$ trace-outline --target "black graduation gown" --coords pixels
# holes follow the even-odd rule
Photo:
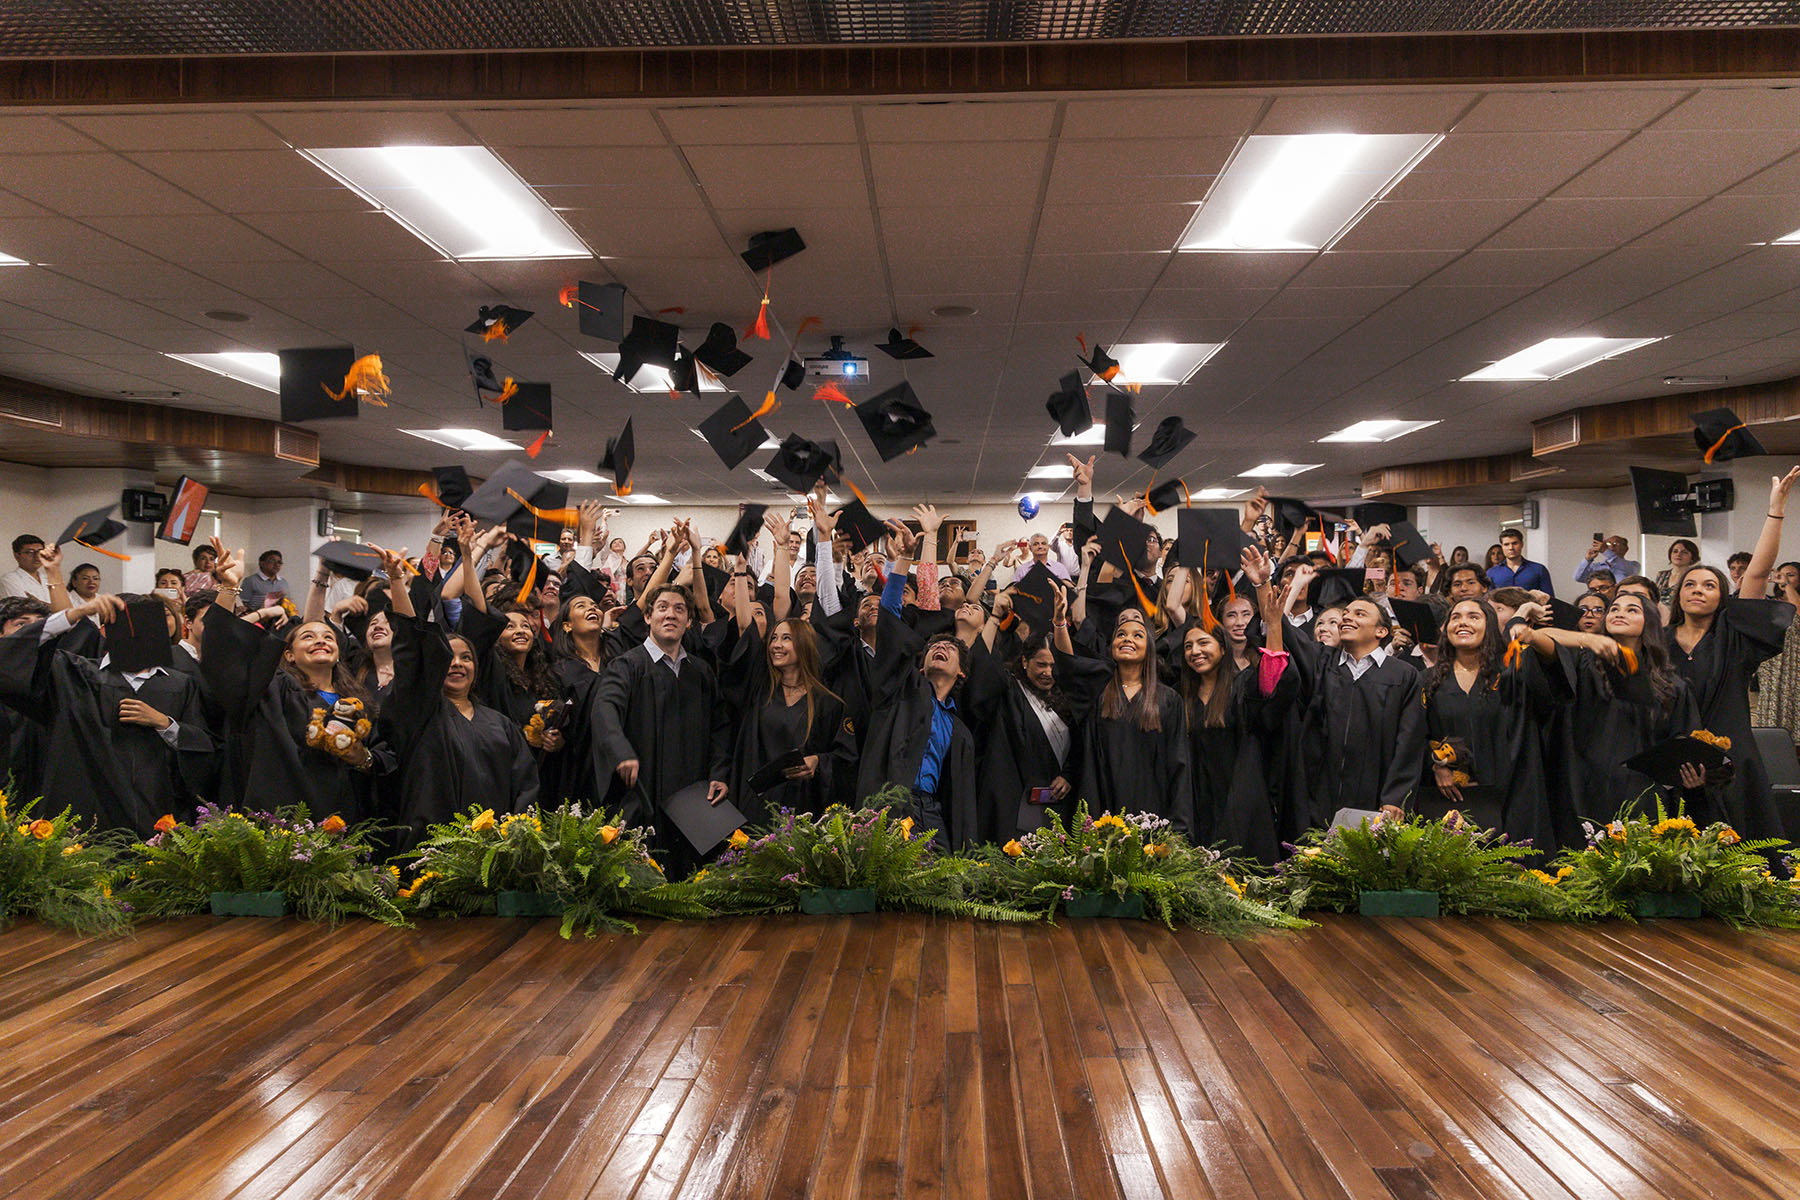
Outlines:
[[[542,698],[570,701],[563,722],[564,746],[556,752],[527,746],[539,776],[538,793],[543,803],[554,806],[564,799],[584,800],[591,794],[587,728],[575,721],[590,714],[579,710],[561,671],[556,672],[557,686],[554,695],[541,697],[513,682],[495,646],[507,622],[491,613],[464,606],[458,630],[470,639],[479,667],[475,696],[481,704],[503,716],[522,733]],[[591,681],[584,690],[591,692]]]
[[[1224,726],[1206,727],[1202,710],[1196,707],[1189,722],[1190,772],[1194,790],[1195,842],[1235,847],[1240,854],[1270,865],[1285,857],[1281,845],[1280,747],[1284,730],[1301,691],[1297,671],[1290,660],[1271,696],[1262,696],[1258,682],[1262,649],[1256,648],[1251,665],[1234,676]]]
[[[922,673],[915,669],[899,681],[894,696],[873,712],[862,752],[855,793],[860,804],[891,783],[912,789],[927,750],[936,703],[935,691]],[[983,833],[978,813],[974,739],[967,724],[956,714],[952,722],[951,739],[942,761],[935,796],[944,824],[938,841],[955,850],[981,840]],[[923,816],[915,806],[906,815]],[[893,619],[884,611],[884,622]]]
[[[1001,657],[979,638],[970,656],[969,671],[959,710],[974,735],[977,752],[978,819],[982,840],[999,844],[1044,827],[1049,811],[1056,811],[1067,826],[1078,802],[1082,741],[1080,734],[1082,715],[1074,709],[1069,684],[1058,678],[1058,687],[1070,701],[1068,751],[1059,759],[1022,683],[1006,668]],[[1048,787],[1059,775],[1070,784],[1067,797],[1047,805],[1031,804],[1027,798],[1032,789]]]
[[[306,731],[315,707],[329,707],[324,699],[279,667],[286,641],[215,608],[202,627],[201,673],[227,718],[226,737],[239,740],[243,779],[226,782],[226,800],[265,809],[287,804],[302,804],[315,820],[335,814],[351,824],[378,814],[374,798],[374,780],[391,772],[398,761],[377,727],[364,742],[374,761],[368,771],[355,770],[337,756],[306,745]]]
[[[766,823],[782,808],[817,814],[829,806],[835,793],[847,787],[841,776],[856,773],[856,751],[842,700],[828,692],[814,698],[809,728],[806,697],[789,706],[783,698],[772,698],[763,638],[753,626],[741,633],[730,657],[721,667],[721,692],[739,717],[733,748],[730,783],[735,803],[753,823]],[[820,758],[812,779],[782,781],[766,792],[754,793],[748,780],[765,764],[795,749]]]
[[[641,643],[612,658],[597,683],[592,710],[592,771],[596,796],[604,797],[609,808],[621,808],[628,825],[654,825],[656,846],[668,855],[670,874],[678,877],[699,864],[698,855],[662,809],[664,799],[692,784],[730,779],[731,714],[722,700],[714,670],[694,655],[685,655],[678,674],[665,662],[655,662]],[[638,784],[628,790],[615,773],[619,764],[632,759],[639,760]]]
[[[1477,681],[1472,691],[1464,692],[1452,672],[1424,700],[1427,745],[1413,807],[1429,816],[1441,817],[1454,807],[1476,824],[1501,830],[1514,842],[1527,841],[1549,858],[1578,830],[1578,820],[1560,794],[1553,798],[1543,752],[1543,730],[1568,697],[1562,671],[1527,650],[1516,668],[1501,668],[1492,688]],[[1463,802],[1458,805],[1444,798],[1436,783],[1429,743],[1456,738],[1469,751],[1472,785],[1461,787]],[[1559,820],[1555,807],[1567,814]]]
[[[1666,630],[1671,663],[1688,684],[1694,696],[1699,727],[1730,738],[1734,778],[1714,795],[1710,789],[1707,811],[1692,814],[1697,823],[1723,819],[1745,838],[1784,837],[1783,821],[1772,794],[1769,777],[1753,737],[1748,695],[1760,663],[1781,652],[1795,609],[1780,600],[1724,599],[1708,632],[1696,643],[1692,656],[1680,648],[1674,627]]]
[[[0,641],[0,697],[11,707],[42,712],[45,728],[41,791],[48,815],[67,807],[103,828],[129,830],[141,839],[153,835],[155,822],[166,813],[191,820],[200,782],[210,776],[217,744],[203,714],[197,685],[186,673],[165,669],[144,679],[136,689],[112,666],[58,648],[60,637],[40,646],[41,620]],[[179,723],[174,747],[158,731],[118,720],[120,700],[136,698]]]
[[[1387,804],[1404,808],[1419,785],[1426,740],[1418,671],[1392,657],[1371,665],[1359,679],[1352,676],[1340,649],[1320,646],[1306,631],[1291,625],[1283,642],[1290,651],[1290,670],[1298,668],[1299,700],[1296,720],[1289,722],[1285,758],[1291,801],[1283,818],[1283,840],[1294,843],[1307,828],[1327,826],[1338,808],[1375,809]]]
[[[1572,695],[1563,727],[1564,740],[1550,768],[1562,775],[1560,794],[1569,798],[1579,838],[1579,821],[1585,818],[1601,825],[1613,819],[1622,807],[1650,791],[1661,795],[1671,812],[1682,797],[1677,789],[1662,789],[1649,778],[1623,766],[1626,760],[1659,743],[1699,728],[1693,693],[1678,675],[1674,697],[1667,708],[1656,704],[1624,684],[1620,677],[1587,651],[1559,648],[1559,663],[1568,676]],[[1690,813],[1705,803],[1697,793],[1686,796]],[[1647,796],[1645,812],[1654,811]]]
[[[395,840],[396,850],[409,850],[423,838],[429,825],[448,821],[453,814],[476,804],[502,813],[523,811],[539,801],[537,765],[519,727],[504,715],[477,701],[468,718],[443,693],[443,680],[451,659],[451,645],[440,627],[395,616],[393,620],[395,669],[391,703],[381,712],[381,725],[399,760],[399,809],[391,816],[400,828]]]
[[[1058,668],[1080,694],[1079,706],[1086,715],[1080,726],[1082,766],[1078,795],[1087,802],[1090,814],[1147,812],[1169,818],[1175,830],[1193,839],[1196,833],[1189,744],[1181,694],[1164,683],[1158,687],[1159,731],[1141,730],[1134,715],[1107,718],[1099,713],[1102,694],[1112,676],[1112,667],[1098,660],[1075,661],[1057,652]]]
[[[871,649],[854,629],[855,605],[827,618],[816,604],[811,619],[818,640],[823,682],[842,700],[857,755],[862,755],[874,713],[895,698],[897,688],[908,673],[917,674],[913,658],[924,643],[917,632],[883,608],[878,619],[875,646]],[[869,793],[858,791],[856,770],[842,772],[831,796],[833,802],[854,806]]]

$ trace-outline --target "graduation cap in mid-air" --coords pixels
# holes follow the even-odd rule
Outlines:
[[[160,597],[129,600],[120,614],[105,624],[105,646],[111,667],[128,674],[172,665],[172,650],[168,626],[168,609]]]
[[[1130,457],[1134,417],[1132,398],[1130,392],[1118,391],[1109,391],[1106,397],[1105,438],[1103,449],[1126,457]]]
[[[1425,646],[1435,646],[1441,637],[1441,624],[1431,605],[1425,602],[1404,600],[1390,597],[1388,602],[1392,612],[1395,626],[1406,631],[1416,645]]]
[[[743,505],[737,522],[724,543],[725,553],[735,555],[742,555],[748,552],[749,545],[754,541],[763,525],[763,518],[768,509],[766,505],[748,503]]]
[[[783,371],[780,381],[780,386],[787,390],[796,390],[805,382],[806,373],[803,364],[798,360],[790,359]]]
[[[886,525],[859,500],[853,500],[836,513],[836,529],[846,537],[853,552],[859,552],[867,546],[876,542],[888,532]]]
[[[478,520],[494,524],[506,524],[527,502],[534,503],[552,482],[517,460],[503,462],[466,498],[460,507]]]
[[[673,393],[690,393],[696,396],[701,395],[701,387],[699,367],[692,353],[684,347],[679,347],[674,365],[668,370],[669,390]]]
[[[721,378],[728,378],[753,361],[752,356],[739,349],[737,334],[731,327],[723,322],[715,322],[711,326],[704,341],[693,353],[693,358]]]
[[[1153,516],[1162,511],[1189,500],[1190,494],[1184,480],[1176,478],[1164,482],[1147,490],[1145,498],[1148,513]]]
[[[354,372],[358,358],[353,345],[295,348],[279,350],[280,376],[279,388],[281,420],[287,424],[327,419],[352,419],[359,415],[359,404],[355,389],[346,386],[346,381]]]
[[[1417,563],[1430,559],[1433,553],[1429,543],[1421,532],[1409,521],[1403,518],[1390,524],[1391,537],[1389,544],[1395,565],[1401,569],[1406,569]]]
[[[563,529],[579,522],[577,511],[568,507],[569,489],[563,484],[547,481],[536,494],[521,502],[519,510],[506,520],[506,527],[509,532],[533,542],[557,542]]]
[[[1314,610],[1341,606],[1362,596],[1366,580],[1366,574],[1364,568],[1332,568],[1319,571],[1308,587],[1308,603]]]
[[[752,235],[746,249],[739,256],[750,269],[760,273],[804,250],[807,246],[795,228],[760,232]]]
[[[795,434],[788,434],[766,468],[769,473],[795,493],[806,494],[823,477],[837,468],[841,461],[835,445],[829,442],[815,442]]]
[[[646,363],[672,370],[676,365],[680,333],[676,325],[639,315],[633,315],[629,332],[619,343],[619,359],[614,375],[615,380],[628,384]]]
[[[1046,410],[1057,423],[1063,437],[1072,437],[1092,427],[1094,423],[1087,395],[1078,372],[1072,371],[1061,376],[1057,391],[1046,400]]]
[[[1691,419],[1695,426],[1695,442],[1703,454],[1703,461],[1708,464],[1730,461],[1740,458],[1766,455],[1768,452],[1733,411],[1725,407],[1692,414]]]
[[[698,426],[699,432],[727,469],[735,469],[767,439],[767,432],[741,398],[733,394]]]
[[[370,578],[381,566],[381,554],[368,544],[332,540],[324,543],[313,551],[313,556],[318,558],[335,574],[357,582]]]
[[[923,408],[910,384],[904,380],[855,406],[856,415],[868,433],[882,461],[886,462],[924,444],[936,434],[930,414]]]
[[[935,357],[932,353],[917,342],[908,334],[904,335],[895,327],[888,330],[888,341],[880,343],[875,347],[896,360],[913,360]]]
[[[1196,438],[1196,434],[1188,430],[1180,417],[1172,415],[1163,419],[1153,433],[1150,442],[1137,456],[1139,460],[1156,469],[1160,469]]]
[[[1353,518],[1364,531],[1376,525],[1386,524],[1392,527],[1394,523],[1407,520],[1407,509],[1402,505],[1386,502],[1370,502],[1355,506],[1352,511]]]
[[[464,506],[472,492],[472,484],[465,468],[461,464],[433,467],[435,498],[446,508],[459,509]]]
[[[631,489],[630,477],[635,459],[635,446],[632,419],[628,418],[618,437],[607,439],[605,451],[598,465],[599,471],[612,474],[615,494],[622,496],[628,495]]]
[[[1036,632],[1044,632],[1050,629],[1060,582],[1044,563],[1033,563],[1030,569],[1014,582],[1011,590],[1013,610]]]
[[[1096,535],[1101,543],[1100,562],[1111,563],[1122,571],[1142,573],[1147,569],[1147,541],[1153,530],[1151,526],[1132,516],[1121,507],[1113,506],[1099,527]]]
[[[515,393],[502,408],[502,428],[509,431],[532,431],[552,429],[552,386],[546,382],[516,383]]]
[[[506,405],[517,392],[519,384],[509,375],[505,375],[498,363],[484,351],[465,345],[464,350],[466,366],[478,400]]]
[[[1284,538],[1291,538],[1296,531],[1304,530],[1313,522],[1321,519],[1317,511],[1303,501],[1290,498],[1271,498],[1269,503],[1277,532]]]
[[[1120,372],[1120,363],[1109,355],[1104,348],[1096,344],[1089,356],[1079,360],[1087,367],[1096,379],[1105,382],[1111,382]]]
[[[1233,572],[1240,568],[1242,550],[1253,543],[1253,539],[1241,529],[1241,516],[1236,509],[1209,507],[1186,507],[1177,512],[1178,536],[1175,551],[1177,565],[1198,570],[1203,569]]]
[[[1692,764],[1700,767],[1710,775],[1728,766],[1731,761],[1729,755],[1715,744],[1690,735],[1684,735],[1661,741],[1624,761],[1624,766],[1650,778],[1663,787],[1676,788],[1681,787],[1680,768],[1683,764]]]
[[[614,282],[600,284],[581,280],[577,285],[574,301],[578,320],[578,331],[583,335],[614,342],[620,342],[624,335],[624,298],[627,293],[626,285]]]
[[[534,315],[533,311],[505,305],[482,305],[475,321],[465,328],[464,332],[482,335],[484,340],[505,340]]]
[[[116,538],[126,532],[126,526],[111,516],[116,504],[110,503],[103,507],[81,515],[72,520],[55,542],[56,546],[72,543],[108,556],[128,561],[129,556],[102,549],[103,544]]]

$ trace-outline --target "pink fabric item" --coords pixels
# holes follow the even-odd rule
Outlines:
[[[1284,651],[1271,651],[1264,649],[1260,655],[1258,672],[1258,683],[1260,694],[1266,697],[1271,696],[1288,665],[1289,655]]]
[[[922,611],[937,611],[940,607],[937,579],[937,564],[933,562],[920,562],[915,569],[917,584],[917,608]]]

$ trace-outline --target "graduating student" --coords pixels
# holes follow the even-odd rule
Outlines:
[[[1423,782],[1413,798],[1413,809],[1439,819],[1453,810],[1477,826],[1501,830],[1513,841],[1530,841],[1542,854],[1553,857],[1574,823],[1565,821],[1560,831],[1552,819],[1551,792],[1543,754],[1543,732],[1566,697],[1539,654],[1519,653],[1506,662],[1507,639],[1499,616],[1487,601],[1468,598],[1452,605],[1436,647],[1436,661],[1423,675],[1421,686],[1428,749]]]
[[[0,639],[0,699],[18,710],[34,713],[44,728],[40,787],[50,814],[67,806],[104,828],[130,830],[138,839],[152,836],[156,821],[166,813],[189,817],[197,794],[211,777],[216,744],[201,707],[199,688],[189,675],[171,670],[169,649],[181,626],[163,599],[100,595]],[[97,659],[56,647],[72,624],[98,616],[106,629],[106,646]]]
[[[393,771],[397,759],[375,727],[372,699],[341,661],[338,634],[324,621],[306,621],[277,637],[235,617],[242,556],[225,552],[215,539],[212,572],[222,584],[203,626],[201,672],[206,685],[227,717],[227,737],[241,740],[243,779],[227,781],[226,800],[303,804],[315,820],[335,814],[352,823],[373,815],[371,779]]]
[[[1742,582],[1743,598],[1732,598],[1729,580],[1718,568],[1699,564],[1687,566],[1676,580],[1668,632],[1668,651],[1673,667],[1689,685],[1699,716],[1699,726],[1731,740],[1732,779],[1716,794],[1707,794],[1718,810],[1691,813],[1697,823],[1723,819],[1745,838],[1784,837],[1783,825],[1751,727],[1749,693],[1759,665],[1781,652],[1796,610],[1782,601],[1764,599],[1779,547],[1787,495],[1800,475],[1800,467],[1772,480],[1765,522]]]
[[[518,724],[475,698],[480,669],[472,640],[417,619],[408,588],[393,590],[394,672],[392,695],[379,720],[399,760],[398,849],[408,849],[424,837],[429,824],[441,823],[475,803],[502,812],[522,811],[539,800],[539,775],[533,754]],[[405,569],[399,555],[383,550],[383,566],[392,578],[400,578]]]
[[[899,671],[886,700],[874,709],[861,753],[856,795],[863,799],[894,783],[910,789],[912,816],[923,829],[935,830],[939,845],[957,849],[983,838],[983,825],[978,807],[973,735],[960,715],[956,692],[966,673],[967,648],[956,636],[941,633],[924,642],[916,671]],[[881,598],[879,641],[887,655],[919,646],[918,636],[901,622],[905,579],[918,539],[902,523],[889,521],[890,541],[896,551]]]
[[[1288,626],[1299,635],[1288,640],[1300,687],[1299,721],[1290,723],[1287,754],[1292,801],[1284,818],[1283,840],[1294,842],[1306,828],[1326,826],[1339,808],[1403,808],[1419,782],[1426,742],[1418,671],[1390,656],[1386,648],[1392,629],[1390,616],[1373,600],[1360,595],[1343,605],[1336,648],[1325,648],[1308,636],[1304,626]]]
[[[699,864],[689,844],[663,809],[665,800],[695,783],[706,783],[708,800],[715,803],[729,793],[731,721],[712,668],[684,646],[694,610],[688,593],[676,585],[664,585],[647,592],[649,636],[612,659],[601,676],[594,697],[591,734],[595,795],[623,810],[626,824],[655,826],[655,845],[667,855],[669,872],[679,877]]]

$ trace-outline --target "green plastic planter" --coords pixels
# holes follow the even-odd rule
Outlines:
[[[1362,916],[1438,918],[1440,914],[1440,901],[1438,892],[1408,889],[1383,891],[1371,890],[1361,891],[1359,899],[1359,911]]]
[[[560,918],[565,914],[562,900],[553,894],[530,891],[503,890],[496,893],[496,914],[501,917],[520,918]]]
[[[1690,893],[1639,893],[1634,900],[1634,915],[1641,919],[1667,918],[1696,919],[1705,915],[1700,897]]]
[[[1076,892],[1075,897],[1064,901],[1064,912],[1071,918],[1093,918],[1097,917],[1131,919],[1142,919],[1146,914],[1142,895],[1131,893],[1121,898],[1110,892],[1084,892]]]
[[[875,912],[878,907],[875,890],[867,888],[846,889],[815,888],[802,890],[799,901],[801,912],[811,915],[831,915]]]
[[[219,917],[235,916],[277,918],[287,915],[286,892],[280,891],[264,892],[210,892],[210,904],[212,915]]]

